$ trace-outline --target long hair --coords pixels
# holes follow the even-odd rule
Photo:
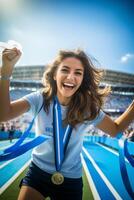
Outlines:
[[[84,68],[84,72],[82,84],[76,92],[72,97],[69,103],[66,118],[64,121],[66,124],[68,123],[74,127],[75,126],[79,123],[81,123],[84,121],[89,120],[93,120],[98,114],[103,104],[104,97],[105,97],[109,94],[110,90],[110,89],[106,87],[102,89],[99,87],[101,79],[103,72],[104,71],[96,68],[95,68],[92,62],[89,57],[85,54],[85,52],[79,49],[72,51],[61,50],[58,54],[54,61],[50,64],[47,67],[43,75],[43,83],[44,87],[43,92],[44,102],[44,109],[47,113],[49,110],[50,102],[52,101],[53,97],[57,94],[57,90],[56,81],[54,80],[54,76],[58,67],[62,61],[66,58],[72,57],[76,58],[80,60]]]

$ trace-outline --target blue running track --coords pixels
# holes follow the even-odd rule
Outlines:
[[[14,159],[13,160],[0,162],[0,194],[4,192],[4,191],[19,175],[28,165],[31,157],[31,150],[26,153]],[[9,141],[3,141],[5,142],[0,142],[0,152],[2,152],[2,150],[10,146],[11,144],[10,145]]]
[[[111,148],[106,147],[101,144],[97,142],[87,141],[85,141],[83,145],[82,160],[83,166],[85,171],[95,200],[132,200],[125,188],[122,179],[120,171],[119,162],[119,158],[118,151],[111,150]],[[4,162],[0,162],[0,194],[7,188],[28,165],[30,161],[31,155],[31,151],[33,150],[31,150],[26,153],[12,160]],[[126,163],[129,176],[130,180],[131,186],[134,186],[134,168],[129,164],[127,160],[126,159]],[[10,145],[9,141],[3,141],[5,142],[0,142],[0,151],[1,151]]]
[[[126,200],[131,200],[131,199],[124,186],[121,175],[120,171],[119,162],[119,155],[109,148],[107,148],[102,145],[98,143],[86,142],[84,142],[83,152],[82,155],[84,159],[85,163],[86,166],[94,184],[99,195],[100,199],[105,200],[121,199]],[[134,186],[134,168],[126,161],[127,168],[130,180],[131,185]],[[96,200],[95,196],[94,197]]]

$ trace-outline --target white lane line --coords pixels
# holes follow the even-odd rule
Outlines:
[[[0,147],[0,150],[5,150],[3,149],[7,148],[11,146],[11,144],[6,146]]]
[[[93,159],[84,147],[83,146],[83,151],[84,151],[88,158],[91,162],[94,167],[101,177],[111,192],[115,198],[115,199],[122,200],[122,198],[121,197],[112,185],[104,174],[100,169]]]
[[[7,161],[1,165],[0,164],[0,169],[2,169],[3,168],[17,158],[14,158],[14,159]]]
[[[84,170],[85,171],[89,186],[90,186],[94,199],[95,200],[101,200],[101,199],[95,185],[90,173],[87,166],[85,161],[82,155],[81,154],[82,163]]]
[[[112,149],[106,146],[104,146],[101,144],[97,142],[95,143],[99,146],[100,146],[105,149],[119,157],[119,153]],[[129,163],[129,162],[125,157],[125,161]]]
[[[11,162],[17,158],[14,158],[14,159],[7,161],[2,164],[0,162],[0,169],[1,169],[7,165]],[[0,149],[1,150],[5,149],[5,147],[2,147]],[[11,144],[7,146],[6,147],[7,148],[11,146]]]
[[[15,145],[15,144],[17,141],[17,139],[16,139],[11,143],[8,142],[10,141],[6,141],[5,146],[0,147],[0,150],[3,150],[14,145]],[[23,142],[23,144],[31,140],[31,137],[30,139],[28,138],[27,137],[26,141]],[[4,141],[0,141],[0,143],[4,143]],[[7,143],[8,143],[8,144],[7,145]]]
[[[0,162],[0,169],[1,169],[7,165],[11,162],[17,158],[14,158],[14,159],[7,161],[5,161],[2,165]],[[8,147],[7,145],[6,149]],[[10,144],[9,146],[11,146]]]
[[[7,183],[3,185],[0,189],[0,195],[8,188],[10,184],[12,184],[15,179],[26,169],[26,166],[27,168],[31,161],[32,160],[30,160],[16,173],[11,179],[10,178],[8,182],[5,182]]]
[[[8,161],[7,161],[2,164],[0,162],[0,169],[1,169],[7,165],[15,159],[13,159]],[[5,149],[5,147],[2,147],[0,149],[1,150]],[[7,148],[11,146],[11,144],[7,146],[6,147]]]

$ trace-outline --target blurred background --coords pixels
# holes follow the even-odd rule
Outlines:
[[[23,49],[23,53],[13,72],[10,89],[10,96],[12,101],[25,95],[43,88],[41,80],[46,64],[52,61],[60,49],[72,49],[81,48],[89,55],[96,66],[105,70],[105,74],[101,82],[100,87],[104,87],[106,85],[110,85],[112,89],[111,93],[106,99],[103,109],[106,113],[110,115],[113,119],[122,114],[134,98],[134,11],[134,0],[73,0],[64,1],[60,0],[0,0],[0,42],[6,42],[12,40],[19,42]],[[5,200],[8,199],[13,200],[17,199],[19,189],[18,186],[20,180],[24,175],[30,161],[31,151],[13,160],[0,163],[0,188],[1,199]],[[28,126],[31,120],[31,116],[27,113],[22,116],[4,123],[0,123],[0,151],[9,146],[17,141]],[[111,183],[120,196],[114,196],[114,199],[131,199],[121,181],[119,168],[116,173],[120,177],[117,182],[117,176],[113,173],[115,177]],[[84,178],[84,200],[94,199],[94,192],[92,189],[92,182],[87,182],[89,176],[88,172]],[[91,126],[84,135],[92,136],[97,135],[108,137],[107,135]],[[134,122],[126,129],[126,133],[131,133],[132,137],[130,140],[134,145]],[[102,161],[97,160],[100,156],[100,149],[95,151],[98,158],[93,158],[102,171]],[[108,194],[106,195],[99,185],[98,193],[102,199],[110,199]],[[113,151],[118,155],[118,149],[108,145],[109,151]],[[34,125],[27,139],[28,140],[34,137]],[[104,172],[111,174],[111,164]],[[131,168],[129,173],[133,174],[134,170]],[[113,163],[113,171],[116,169]],[[86,162],[83,166],[85,171]],[[105,167],[108,162],[104,162]],[[132,145],[131,149],[134,149]],[[109,153],[108,157],[110,161]]]
[[[133,38],[134,32],[134,0],[82,0],[67,0],[69,1],[58,0],[0,0],[0,40],[5,42],[9,40],[14,40],[19,42],[23,48],[23,55],[19,63],[21,65],[26,65],[45,64],[53,59],[59,49],[70,49],[81,48],[97,59],[101,65],[105,68],[132,73],[134,73],[133,67],[134,63],[134,42]]]

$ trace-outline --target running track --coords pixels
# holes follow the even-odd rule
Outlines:
[[[26,153],[20,156],[15,159],[7,161],[1,162],[0,163],[0,194],[2,194],[9,185],[20,175],[29,164],[30,163],[31,151],[31,150]],[[2,141],[4,142],[0,142],[0,152],[2,152],[2,150],[10,146],[10,145],[9,141]],[[12,143],[13,144],[15,141]]]
[[[85,169],[89,183],[93,193],[94,199],[99,200],[99,199],[104,200],[122,200],[120,199],[127,200],[131,200],[131,198],[127,192],[122,181],[119,164],[119,153],[98,143],[87,142],[85,141],[84,143],[82,157],[84,169]],[[126,159],[126,163],[129,176],[131,185],[134,186],[134,168],[129,164],[127,160]]]
[[[88,181],[90,186],[95,200],[100,200],[98,199],[105,200],[131,200],[131,199],[125,188],[121,177],[119,165],[119,157],[118,152],[111,150],[111,148],[106,147],[99,143],[95,142],[85,141],[83,147],[83,151],[81,156],[82,158],[82,163],[87,176]],[[31,154],[31,149],[30,151],[19,157],[10,161],[2,162],[0,164],[0,194],[10,185],[25,168],[29,165]],[[130,181],[132,186],[134,185],[134,170],[126,160]],[[3,141],[5,142],[0,142],[0,152],[11,144],[7,141]]]

